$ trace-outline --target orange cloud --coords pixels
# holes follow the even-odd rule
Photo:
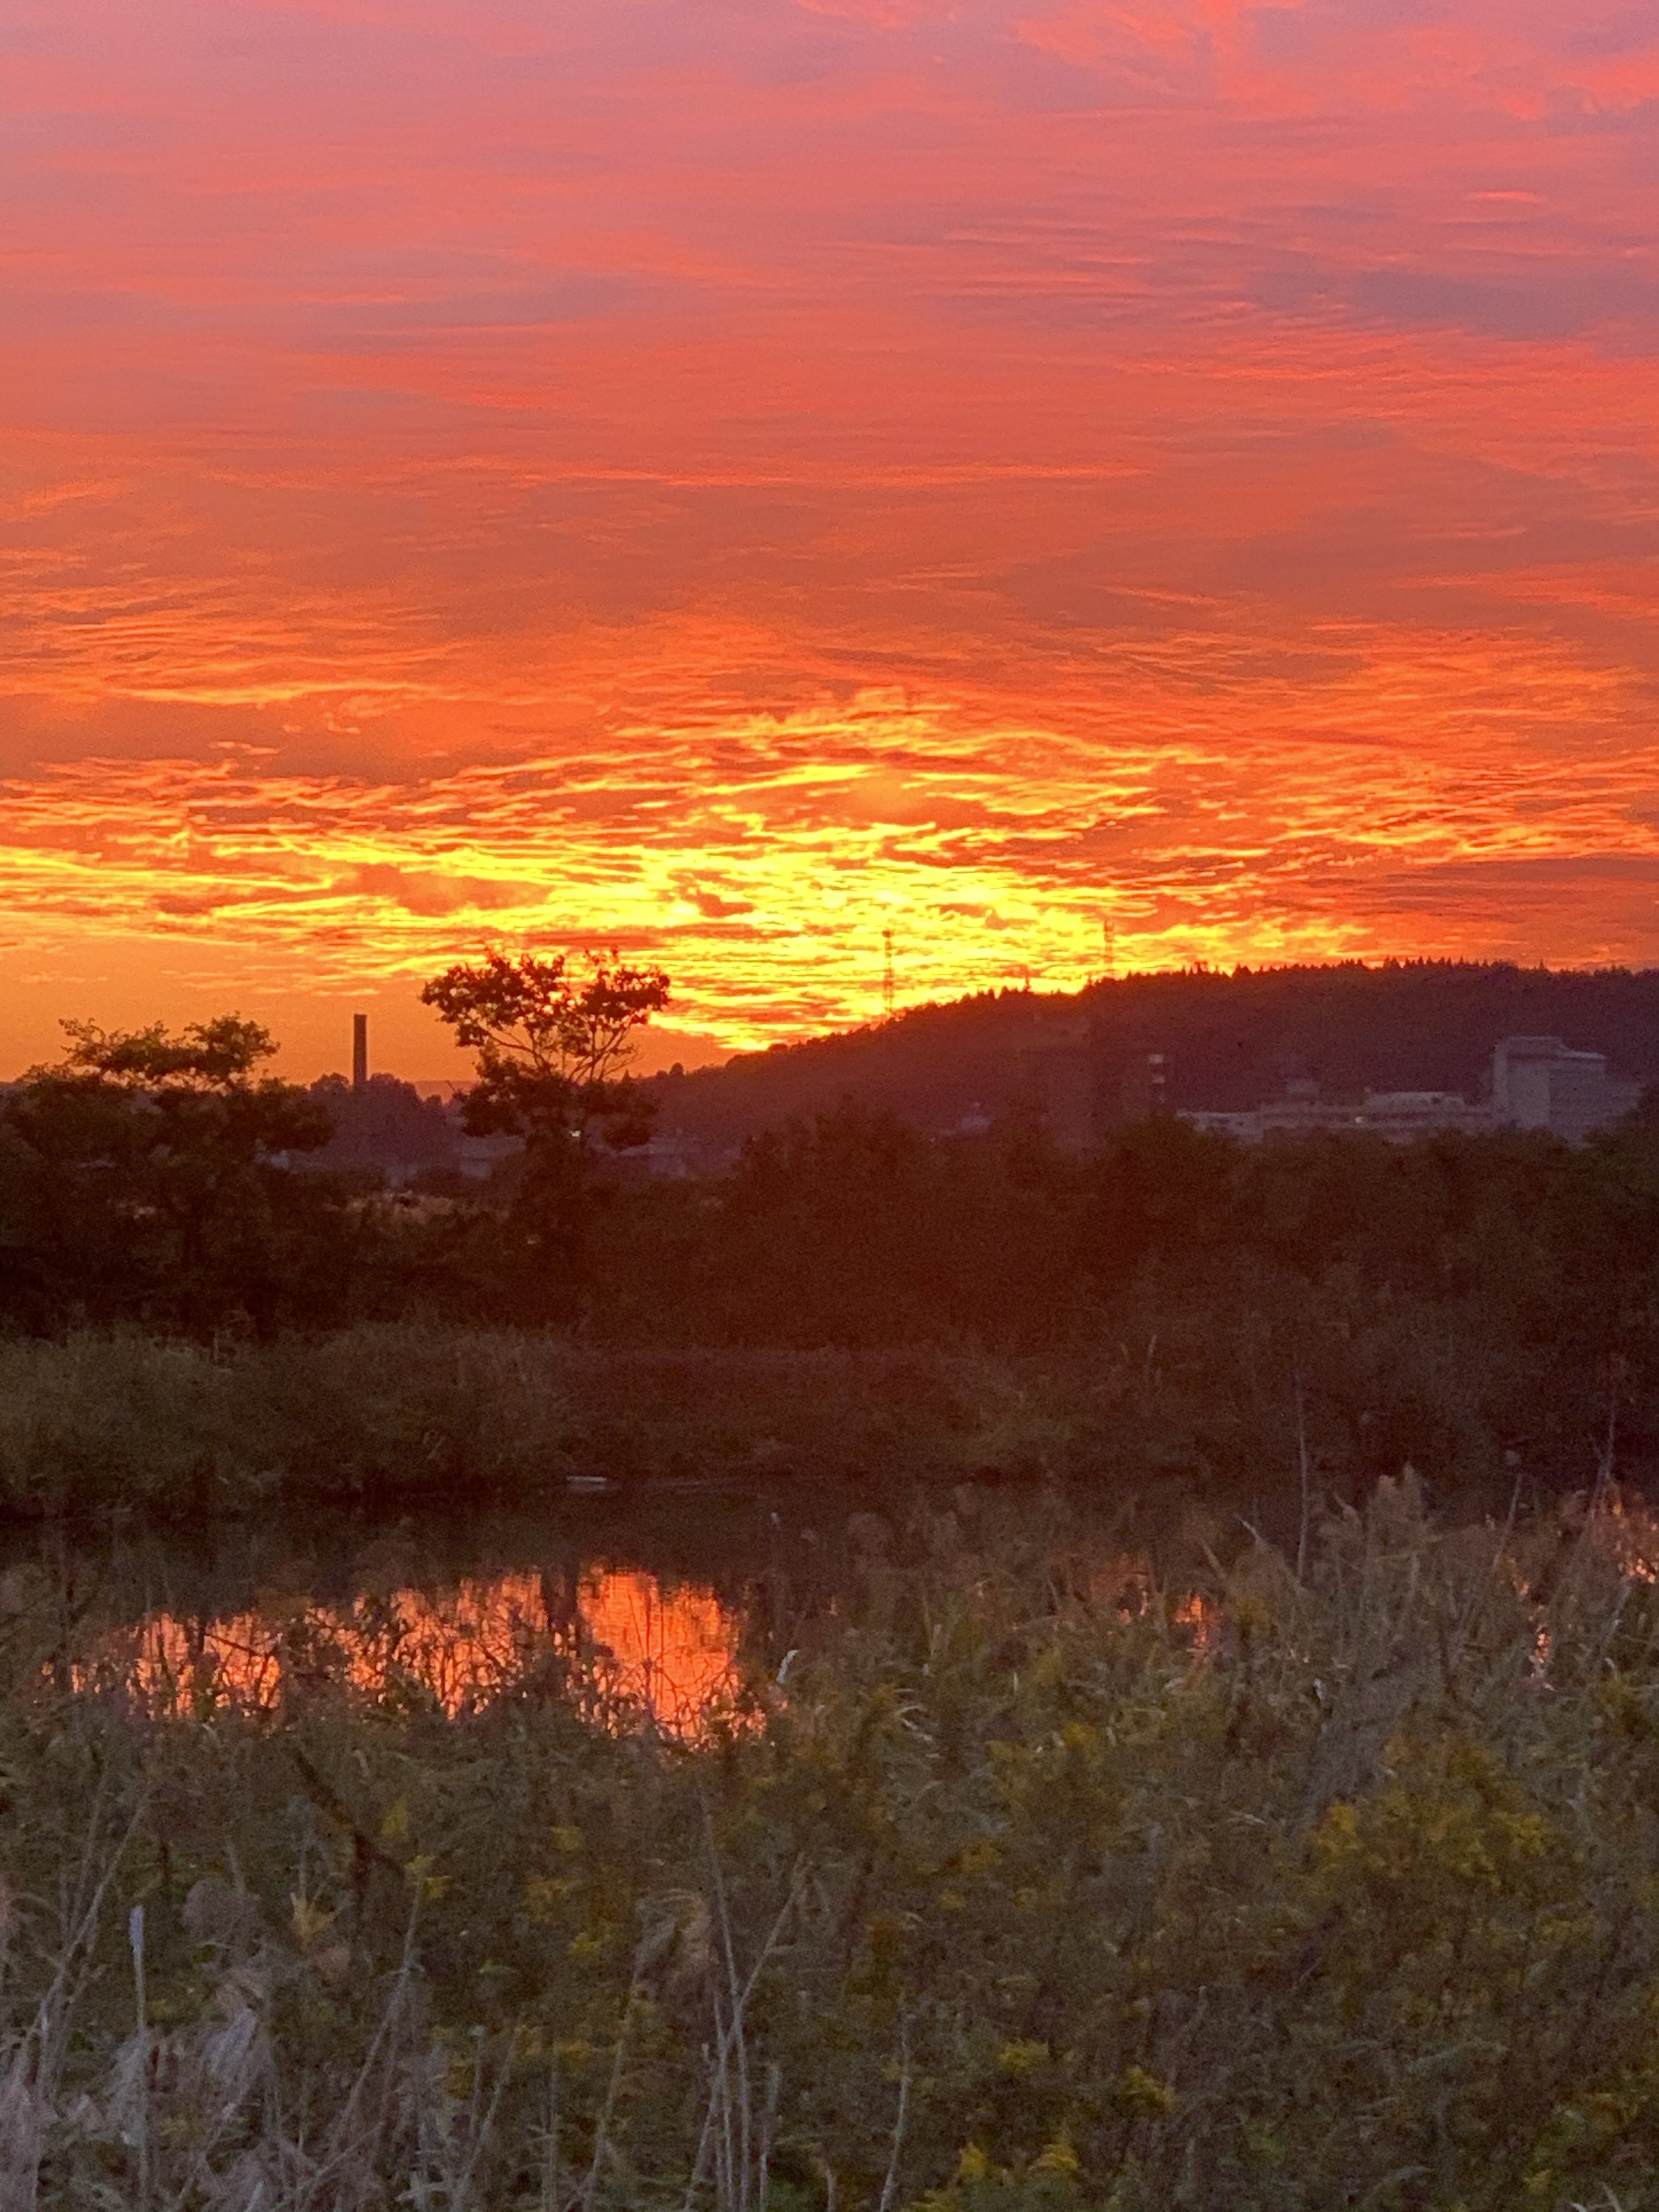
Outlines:
[[[486,937],[647,948],[672,969],[684,1028],[726,1046],[875,1012],[886,928],[909,997],[1018,976],[1071,985],[1097,964],[1103,913],[1130,963],[1432,951],[1578,960],[1656,958],[1655,336],[1659,311],[1648,181],[1659,113],[1659,16],[1481,0],[904,5],[384,4],[25,0],[7,37],[14,126],[0,150],[0,277],[8,295],[0,453],[0,938],[18,983],[0,1020],[0,1063],[39,1055],[60,1012],[118,1020],[241,1002],[295,1039],[297,1066],[334,1060],[342,1002],[373,1002],[410,1073],[441,1045],[413,1006],[419,976]]]

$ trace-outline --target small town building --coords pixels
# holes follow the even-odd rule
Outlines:
[[[1443,1133],[1475,1133],[1506,1127],[1545,1130],[1573,1145],[1623,1117],[1638,1103],[1638,1086],[1613,1079],[1601,1053],[1571,1048],[1559,1037],[1516,1036],[1502,1040],[1495,1048],[1490,1100],[1472,1101],[1459,1093],[1437,1090],[1365,1091],[1358,1100],[1328,1100],[1312,1079],[1302,1074],[1288,1080],[1283,1095],[1248,1113],[1184,1109],[1178,1117],[1197,1128],[1250,1144],[1274,1136],[1304,1137],[1317,1133],[1370,1133],[1400,1144]]]
[[[1612,1080],[1605,1054],[1569,1048],[1559,1037],[1518,1036],[1502,1040],[1494,1051],[1492,1115],[1495,1126],[1547,1129],[1574,1144],[1631,1111],[1637,1103],[1638,1086]]]

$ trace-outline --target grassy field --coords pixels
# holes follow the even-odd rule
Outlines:
[[[42,1568],[15,1569],[1,1586],[0,2203],[161,2207],[718,2208],[718,2212],[1013,2212],[1559,2208],[1659,2206],[1659,1613],[1645,1518],[1611,1509],[1523,1525],[1435,1529],[1409,1486],[1384,1486],[1365,1516],[1316,1519],[1290,1559],[1258,1545],[1201,1585],[1162,1590],[1081,1549],[1058,1502],[969,1495],[866,1536],[846,1599],[748,1649],[742,1692],[691,1744],[665,1739],[559,1657],[458,1720],[395,1681],[373,1698],[320,1680],[258,1717],[202,1702],[190,1718],[146,1718],[116,1680],[88,1685],[72,1590]]]
[[[867,1485],[878,1497],[918,1485],[1060,1480],[1120,1495],[1159,1492],[1212,1498],[1251,1518],[1297,1508],[1304,1480],[1354,1503],[1410,1462],[1439,1504],[1465,1513],[1505,1506],[1520,1466],[1529,1500],[1586,1486],[1604,1471],[1610,1420],[1606,1396],[1552,1443],[1504,1428],[1468,1379],[1471,1345],[1429,1329],[1405,1329],[1387,1359],[1332,1292],[1320,1325],[1340,1350],[1340,1375],[1241,1298],[1212,1309],[1157,1299],[1118,1328],[1071,1339],[1041,1357],[962,1348],[808,1349],[601,1344],[552,1334],[432,1322],[377,1323],[260,1342],[82,1330],[53,1340],[0,1336],[0,1514],[193,1521],[293,1503],[398,1512],[435,1502],[534,1506],[575,1477],[762,1486]],[[1620,1406],[1620,1465],[1634,1449]]]
[[[52,1342],[0,1338],[0,1509],[27,1515],[124,1512],[152,1520],[252,1510],[284,1498],[382,1508],[457,1498],[532,1504],[579,1474],[616,1480],[950,1482],[983,1471],[1023,1478],[1063,1471],[1085,1410],[1053,1379],[1010,1363],[937,1353],[593,1349],[546,1334],[410,1324],[364,1326],[328,1335],[214,1346],[130,1333],[87,1333]]]

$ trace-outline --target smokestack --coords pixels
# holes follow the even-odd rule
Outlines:
[[[366,1086],[368,1078],[368,1015],[357,1012],[353,1018],[353,1088],[360,1090]]]

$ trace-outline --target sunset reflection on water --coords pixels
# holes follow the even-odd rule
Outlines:
[[[68,1672],[76,1688],[118,1697],[159,1721],[209,1719],[217,1713],[278,1716],[317,1695],[464,1718],[535,1685],[612,1732],[647,1727],[681,1744],[707,1743],[724,1728],[757,1726],[762,1701],[743,1700],[742,1647],[760,1664],[758,1626],[705,1579],[606,1563],[554,1541],[559,1565],[460,1573],[454,1561],[423,1577],[401,1536],[374,1544],[358,1559],[356,1589],[324,1597],[303,1564],[275,1565],[273,1584],[222,1598],[84,1614]],[[1551,1609],[1612,1574],[1632,1586],[1659,1582],[1659,1511],[1609,1483],[1589,1498],[1571,1499],[1533,1532],[1487,1523],[1442,1534],[1451,1553],[1480,1556],[1483,1573],[1508,1584],[1533,1621],[1534,1673],[1547,1680],[1554,1641]],[[1110,1540],[1064,1546],[1048,1559],[1048,1597],[1098,1618],[1139,1625],[1204,1667],[1222,1650],[1232,1577],[1200,1579],[1179,1557]],[[883,1553],[872,1562],[851,1559],[812,1592],[801,1584],[787,1632],[772,1619],[774,1649],[759,1680],[769,1678],[784,1642],[808,1645],[868,1601],[880,1621],[890,1614],[896,1571]],[[1265,1547],[1234,1563],[1245,1577],[1273,1570],[1279,1588],[1296,1579],[1291,1555]],[[746,1554],[736,1535],[721,1547],[724,1575],[739,1557],[763,1571],[762,1553]],[[953,1560],[970,1607],[978,1585],[972,1558]]]
[[[453,1717],[479,1710],[553,1662],[564,1668],[572,1696],[613,1723],[647,1722],[683,1741],[696,1740],[732,1703],[737,1688],[738,1617],[708,1588],[666,1582],[645,1571],[591,1566],[575,1579],[524,1570],[463,1580],[439,1590],[404,1588],[337,1606],[304,1598],[275,1599],[211,1620],[155,1608],[130,1626],[106,1632],[75,1672],[81,1687],[120,1687],[156,1717],[204,1716],[221,1709],[270,1713],[301,1692],[335,1688],[374,1700],[403,1696],[428,1700]]]

